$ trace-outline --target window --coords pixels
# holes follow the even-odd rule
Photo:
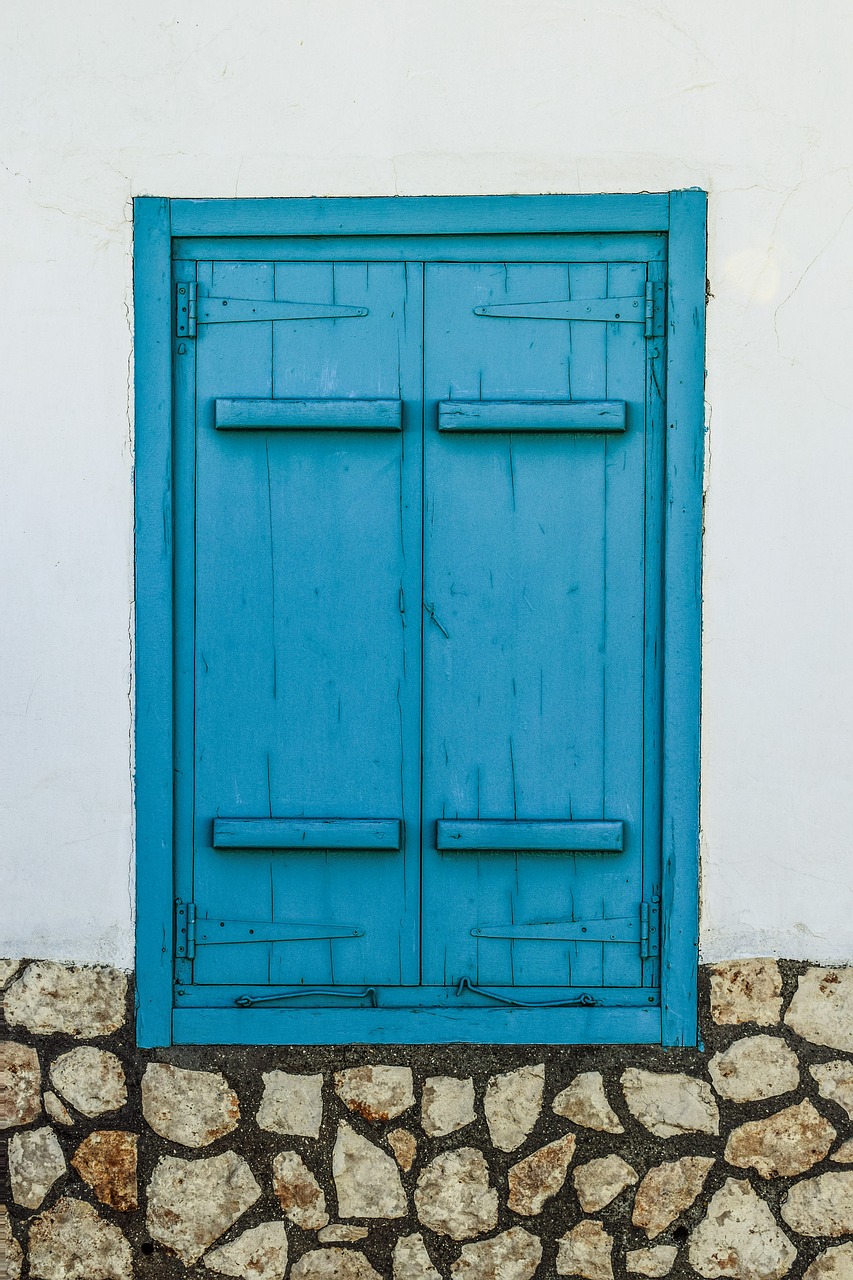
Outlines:
[[[698,721],[705,195],[692,191],[661,196],[136,202],[137,448],[137,762],[140,1042],[695,1042]]]

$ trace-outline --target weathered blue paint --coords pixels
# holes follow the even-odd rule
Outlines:
[[[137,281],[148,357],[137,361],[139,416],[162,468],[139,473],[138,565],[156,587],[151,610],[140,587],[140,647],[168,653],[172,631],[162,598],[169,564],[143,515],[163,495],[162,456],[174,434],[174,689],[140,665],[139,769],[154,769],[159,787],[140,822],[140,980],[142,1044],[169,1042],[168,943],[164,867],[173,868],[178,907],[174,1039],[255,1042],[498,1040],[690,1042],[695,1030],[698,557],[701,505],[702,308],[704,196],[664,197],[339,201],[171,202],[174,287],[195,288],[196,337],[174,337],[174,433],[163,394],[162,338],[176,297],[163,273],[169,202],[137,202]],[[174,716],[174,850],[169,847],[162,720]],[[664,1009],[660,1010],[656,935],[649,932],[664,894]],[[653,304],[664,280],[671,207],[667,342]],[[668,377],[681,380],[663,429],[663,362],[668,346]],[[159,217],[157,252],[138,230]],[[283,299],[299,299],[300,314],[280,318]],[[672,685],[663,628],[677,651]],[[670,536],[691,562],[671,565]],[[666,623],[661,603],[666,519]],[[403,241],[421,257],[401,259]]]

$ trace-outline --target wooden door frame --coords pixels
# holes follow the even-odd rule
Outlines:
[[[697,1038],[702,496],[704,444],[704,351],[706,268],[706,194],[698,189],[655,194],[609,195],[192,200],[145,197],[134,200],[135,524],[136,549],[135,754],[137,966],[137,1036],[141,1048],[173,1043],[174,928],[173,791],[173,667],[174,655],[172,509],[173,324],[172,269],[173,241],[188,238],[244,237],[590,235],[661,231],[668,236],[664,608],[661,1008],[660,1043],[693,1046]],[[579,1016],[571,1039],[615,1043],[638,1038],[614,1010],[566,1010]],[[269,1019],[274,1010],[245,1023],[251,1038],[275,1040]]]

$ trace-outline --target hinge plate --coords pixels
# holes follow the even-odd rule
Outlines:
[[[195,281],[179,281],[176,286],[175,298],[176,302],[176,337],[196,337],[197,309],[197,286]]]
[[[666,287],[665,282],[647,281],[645,289],[645,336],[649,338],[665,336],[665,311]]]
[[[175,907],[176,915],[176,922],[175,933],[176,943],[175,952],[178,959],[194,960],[195,952],[196,910],[195,903],[176,899]]]
[[[660,904],[658,896],[641,903],[641,921],[640,954],[642,959],[658,958],[660,954]]]

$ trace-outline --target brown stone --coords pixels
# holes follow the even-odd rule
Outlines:
[[[843,1244],[829,1248],[819,1255],[804,1272],[803,1280],[853,1280],[853,1242],[848,1242]]]
[[[37,1052],[29,1046],[13,1041],[0,1042],[0,1130],[28,1124],[35,1120],[42,1114],[41,1093],[41,1074]]]
[[[29,1274],[32,1280],[132,1280],[133,1270],[131,1247],[119,1227],[102,1219],[91,1205],[72,1197],[65,1197],[33,1221],[29,1235]]]
[[[572,1133],[565,1136],[539,1149],[519,1162],[510,1169],[508,1175],[509,1194],[507,1203],[510,1210],[523,1216],[534,1216],[540,1213],[545,1203],[562,1189],[577,1141]]]
[[[745,1123],[733,1131],[729,1137],[725,1150],[725,1161],[740,1168],[754,1168],[763,1178],[790,1177],[805,1172],[826,1157],[836,1137],[836,1130],[815,1108],[809,1099],[800,1104],[792,1106],[764,1119]]]
[[[559,1275],[579,1276],[584,1280],[613,1280],[612,1253],[613,1238],[605,1231],[601,1222],[592,1220],[582,1220],[559,1241],[556,1268]]]
[[[86,1039],[109,1035],[124,1024],[126,1009],[127,977],[121,971],[107,967],[74,967],[51,961],[38,961],[28,965],[21,976],[10,985],[5,994],[4,1011],[10,1025],[23,1025],[32,1033],[42,1035],[60,1033]]]
[[[580,1206],[585,1213],[596,1212],[608,1205],[629,1186],[636,1184],[638,1176],[633,1167],[617,1155],[612,1154],[592,1160],[577,1168],[572,1176]]]
[[[293,1267],[290,1274],[290,1280],[383,1280],[364,1255],[358,1250],[343,1247],[330,1247],[310,1251],[303,1254]]]
[[[519,1226],[515,1226],[488,1240],[463,1245],[460,1256],[451,1266],[451,1280],[528,1280],[532,1280],[538,1269],[542,1254],[542,1246],[539,1239]]]
[[[832,1237],[853,1234],[853,1171],[830,1172],[800,1181],[792,1186],[781,1206],[781,1217],[792,1229],[802,1235]]]
[[[645,1229],[648,1239],[654,1239],[692,1205],[701,1191],[715,1161],[712,1157],[688,1156],[675,1161],[663,1163],[650,1169],[641,1182],[635,1197],[632,1219],[633,1225]]]
[[[273,1190],[279,1201],[283,1214],[304,1230],[319,1230],[329,1222],[324,1193],[319,1183],[296,1151],[285,1151],[278,1154],[273,1160]]]
[[[413,1134],[405,1129],[400,1128],[390,1131],[387,1135],[387,1141],[392,1150],[401,1169],[405,1172],[410,1171],[414,1163],[417,1153],[417,1141]]]
[[[800,1036],[809,1042],[845,1052],[853,1052],[853,968],[815,968],[808,970],[798,978],[798,984],[785,1017],[785,1023]]]
[[[781,1013],[782,979],[776,960],[771,958],[758,958],[732,961],[715,965],[710,968],[711,988],[711,1016],[716,1023],[724,1025],[736,1025],[753,1022],[759,1025],[774,1025],[779,1022]]]
[[[91,1186],[100,1202],[120,1212],[134,1211],[138,1206],[137,1161],[137,1135],[122,1131],[95,1131],[80,1144],[70,1162],[83,1180]]]
[[[691,1234],[688,1253],[690,1267],[708,1280],[718,1277],[730,1277],[734,1280],[779,1280],[788,1273],[797,1257],[796,1249],[777,1223],[768,1204],[758,1196],[747,1181],[728,1179],[710,1200],[705,1217]]]
[[[368,1121],[387,1121],[395,1118],[414,1105],[414,1098],[412,1072],[410,1068],[384,1065],[353,1067],[334,1074],[335,1087],[338,1094],[348,1108]]]

